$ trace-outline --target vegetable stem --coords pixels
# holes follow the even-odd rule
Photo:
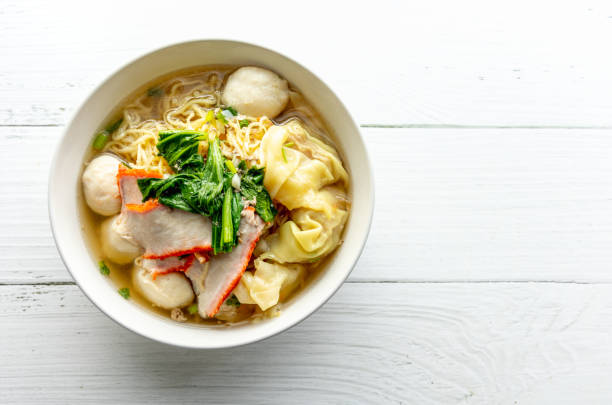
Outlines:
[[[117,130],[122,123],[123,122],[123,118],[121,118],[106,127],[105,130],[108,134],[112,134],[113,132]]]
[[[228,244],[232,243],[234,238],[234,234],[232,220],[232,212],[231,208],[232,198],[232,193],[231,188],[226,190],[223,202],[222,213],[222,231],[221,240],[223,244]]]

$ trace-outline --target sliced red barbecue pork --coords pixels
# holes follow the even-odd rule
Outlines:
[[[138,169],[128,169],[124,164],[119,164],[119,168],[117,174],[117,182],[119,187],[122,203],[122,208],[126,204],[142,204],[142,195],[136,181],[141,178],[162,178],[162,175],[156,172]]]
[[[153,177],[160,178],[159,174],[142,170],[120,168],[117,176],[122,200],[122,214],[125,224],[125,228],[136,243],[143,247],[145,251],[143,257],[149,259],[161,259],[173,256],[178,256],[198,252],[205,252],[211,250],[212,234],[212,227],[209,219],[201,215],[167,207],[154,200],[147,200],[144,204],[137,182],[137,178]]]
[[[233,248],[231,252],[221,254],[211,257],[207,263],[202,264],[195,260],[186,273],[187,277],[191,280],[198,299],[199,314],[203,317],[213,317],[241,278],[248,264],[255,246],[264,227],[264,223],[260,217],[255,214],[253,207],[247,207],[242,212],[242,216],[238,232],[239,244]]]
[[[151,271],[153,280],[157,279],[157,276],[174,272],[185,272],[192,264],[195,259],[194,255],[187,255],[183,256],[174,256],[163,259],[143,259],[141,266]]]

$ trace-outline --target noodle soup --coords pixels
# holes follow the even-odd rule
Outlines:
[[[99,257],[100,272],[116,283],[119,294],[178,322],[216,322],[228,323],[279,315],[282,304],[300,289],[317,268],[324,270],[324,259],[337,248],[350,210],[347,194],[348,176],[341,159],[315,109],[288,83],[273,72],[257,67],[211,66],[175,73],[157,80],[128,99],[118,110],[116,116],[94,137],[91,155],[87,157],[83,174],[82,207],[85,230],[95,255]]]

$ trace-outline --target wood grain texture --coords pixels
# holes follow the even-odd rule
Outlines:
[[[380,1],[366,5],[311,1],[298,7],[286,3],[237,0],[221,5],[191,0],[180,2],[187,15],[175,13],[179,28],[165,24],[174,6],[164,2],[4,0],[0,2],[0,207],[0,404],[59,403],[258,403],[486,404],[611,404],[612,256],[612,58],[607,57],[612,28],[612,2],[601,0],[571,2],[518,0],[504,3],[483,0],[402,2]],[[57,253],[48,225],[46,189],[51,154],[68,118],[87,93],[118,67],[146,52],[172,42],[203,38],[224,38],[251,41],[278,50],[308,67],[331,85],[361,125],[375,167],[376,211],[369,242],[348,283],[318,312],[292,330],[260,343],[231,350],[199,352],[170,347],[141,338],[118,326],[93,307],[72,281]]]
[[[366,249],[350,279],[356,281],[521,281],[575,281],[612,282],[612,173],[612,130],[511,129],[387,129],[365,128],[363,132],[375,167],[376,203],[374,224]],[[0,177],[0,188],[12,191],[0,199],[0,225],[4,231],[0,236],[0,283],[64,282],[71,280],[56,252],[48,224],[46,186],[50,155],[62,128],[0,128],[0,170],[10,175]]]
[[[137,56],[168,43],[197,38],[225,38],[252,41],[273,48],[303,63],[326,80],[345,102],[361,124],[399,124],[519,126],[547,125],[560,126],[612,126],[612,75],[612,59],[605,56],[612,30],[612,6],[611,2],[590,0],[571,2],[518,0],[510,2],[469,1],[383,2],[368,6],[316,1],[295,9],[282,2],[257,2],[237,0],[226,10],[211,11],[209,3],[198,1],[181,2],[195,20],[176,29],[162,29],[164,17],[169,11],[168,3],[112,1],[97,2],[4,0],[0,12],[0,58],[3,62],[0,72],[0,125],[55,125],[64,123],[85,94],[113,71]]]
[[[194,351],[175,348],[149,341],[121,328],[96,310],[75,286],[1,286],[0,343],[0,387],[1,403],[237,403],[270,404],[274,403],[499,404],[581,403],[600,404],[612,402],[612,388],[606,381],[612,370],[612,349],[609,344],[612,321],[612,285],[498,284],[382,284],[347,284],[322,310],[292,330],[264,342],[232,350]]]

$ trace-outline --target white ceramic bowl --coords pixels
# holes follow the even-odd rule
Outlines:
[[[49,212],[54,237],[63,261],[82,290],[98,308],[121,325],[143,336],[172,345],[193,348],[219,348],[236,346],[258,341],[276,334],[302,321],[328,300],[347,278],[359,257],[366,241],[372,217],[374,201],[373,179],[367,152],[358,127],[340,100],[319,78],[299,64],[273,51],[247,43],[219,40],[201,40],[168,46],[141,57],[117,71],[92,92],[77,111],[68,126],[55,153],[51,168],[49,184]],[[277,72],[300,90],[319,111],[335,136],[351,178],[352,209],[344,234],[344,242],[332,257],[327,268],[286,306],[279,317],[256,323],[247,323],[227,328],[211,327],[177,323],[159,316],[120,296],[113,284],[98,272],[96,261],[85,242],[78,214],[77,191],[80,186],[80,164],[91,143],[93,134],[119,102],[146,83],[164,74],[189,67],[209,64],[258,65]]]

